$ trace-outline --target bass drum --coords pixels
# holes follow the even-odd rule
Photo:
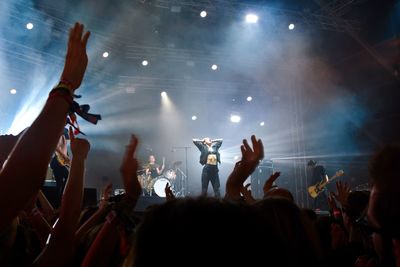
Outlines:
[[[165,190],[165,188],[167,184],[171,185],[171,184],[170,180],[164,177],[157,177],[159,178],[155,178],[154,187],[154,192],[160,197],[166,197]],[[170,189],[174,192],[174,190]]]

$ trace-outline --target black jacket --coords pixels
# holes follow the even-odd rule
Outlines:
[[[218,151],[222,144],[222,139],[216,139],[215,141],[214,139],[211,145],[211,149],[209,150],[208,146],[200,140],[193,140],[193,142],[201,152],[200,158],[200,162],[203,166],[204,165],[207,163],[207,158],[209,154],[216,154],[218,163],[221,163],[220,158],[220,154]]]

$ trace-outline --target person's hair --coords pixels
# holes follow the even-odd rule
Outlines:
[[[352,191],[349,195],[347,199],[346,212],[346,214],[352,222],[354,222],[364,215],[365,215],[367,207],[368,207],[370,192],[368,191]]]
[[[370,182],[371,186],[374,186],[379,189],[379,191],[393,192],[400,193],[400,154],[400,144],[391,144],[384,146],[381,150],[377,151],[370,162],[369,170],[370,176]]]
[[[280,188],[276,187],[268,191],[264,196],[264,198],[283,198],[288,200],[294,203],[294,198],[292,194],[289,190],[284,188]]]
[[[289,200],[284,198],[268,198],[257,202],[257,205],[262,211],[265,217],[272,226],[279,239],[284,241],[284,245],[291,253],[292,257],[296,258],[297,262],[296,263],[297,266],[316,266],[320,263],[321,257],[319,247],[319,241],[314,227],[310,221],[296,204]]]
[[[307,166],[316,166],[316,161],[312,160],[309,160],[307,164]]]
[[[176,199],[155,207],[146,213],[141,224],[137,229],[135,238],[134,251],[127,260],[131,265],[136,267],[165,265],[165,261],[170,259],[171,255],[177,254],[179,259],[173,262],[173,266],[188,266],[192,265],[203,266],[211,265],[232,266],[256,266],[261,261],[280,262],[282,266],[288,266],[287,261],[290,257],[282,255],[288,252],[282,245],[282,241],[278,239],[272,228],[267,223],[258,208],[243,204],[233,204],[210,198],[201,198],[197,199]],[[162,246],[156,253],[154,249],[158,246]]]

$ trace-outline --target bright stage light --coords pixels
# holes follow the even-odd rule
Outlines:
[[[230,119],[231,121],[231,122],[235,123],[239,123],[241,121],[241,117],[237,115],[231,115]]]
[[[200,12],[200,16],[203,18],[205,18],[207,16],[207,12],[203,10],[203,11]]]
[[[104,52],[102,56],[105,58],[106,58],[110,55],[109,54],[108,52]]]
[[[261,123],[260,121],[260,125],[262,128],[265,124],[265,122],[263,120]]]
[[[165,98],[166,96],[167,98],[167,94],[164,90],[162,93],[161,91],[161,97]]]
[[[249,102],[252,101],[252,97],[250,96],[248,96],[246,100]]]
[[[10,90],[10,94],[14,94],[13,95],[17,93],[17,90],[13,88],[11,89]]]
[[[295,26],[292,22],[290,25],[289,23],[289,27],[288,25],[289,30],[294,30]]]
[[[259,18],[258,17],[257,15],[253,14],[247,14],[246,17],[246,22],[249,23],[257,23]]]
[[[217,70],[218,68],[219,67],[215,64],[214,63],[211,67],[212,70]]]
[[[146,60],[143,60],[142,63],[143,66],[146,66],[150,63]]]
[[[34,26],[32,23],[28,23],[27,22],[26,27],[28,30],[32,30]]]
[[[193,121],[197,120],[197,116],[193,115],[192,118]]]

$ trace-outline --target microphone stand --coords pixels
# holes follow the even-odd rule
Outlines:
[[[178,168],[182,175],[182,196],[184,196],[184,197],[189,193],[188,180],[188,149],[192,148],[187,146],[182,146],[180,147],[172,147],[173,150],[179,150],[177,149],[184,150],[185,152],[185,168],[186,174],[185,174]]]

